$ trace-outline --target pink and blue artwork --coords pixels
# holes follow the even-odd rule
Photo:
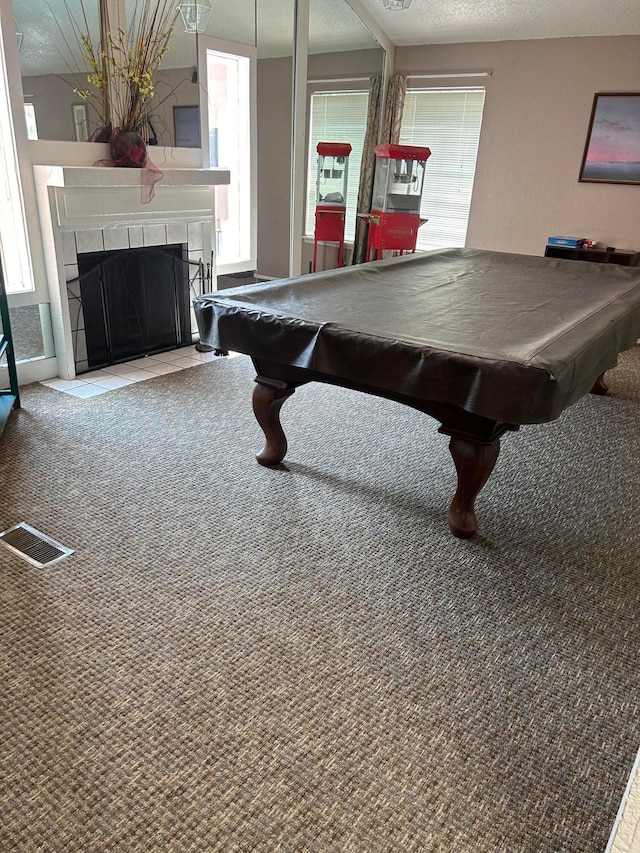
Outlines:
[[[640,184],[640,93],[595,94],[587,140],[582,163],[579,180],[596,182]]]

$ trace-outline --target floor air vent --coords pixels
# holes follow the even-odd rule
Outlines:
[[[72,554],[73,550],[62,545],[29,525],[25,523],[19,523],[0,534],[0,544],[32,565],[40,568],[47,567]]]

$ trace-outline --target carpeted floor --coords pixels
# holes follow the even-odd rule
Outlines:
[[[465,542],[449,536],[446,515],[456,478],[445,439],[429,418],[395,403],[316,384],[298,390],[281,411],[290,446],[286,463],[271,471],[257,465],[252,454],[263,445],[250,405],[253,371],[247,358],[223,359],[81,401],[37,385],[23,389],[23,409],[12,418],[0,442],[0,530],[23,520],[76,550],[72,557],[43,571],[0,552],[0,760],[0,851],[61,853],[143,851],[379,853],[603,853],[640,741],[640,530],[640,348],[635,348],[609,376],[610,398],[586,397],[555,422],[506,435],[496,470],[477,501],[480,534]]]

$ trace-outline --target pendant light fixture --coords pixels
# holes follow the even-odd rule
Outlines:
[[[412,0],[382,0],[382,6],[386,9],[397,11],[407,9],[411,5]]]
[[[211,6],[208,0],[197,0],[193,2],[181,2],[177,7],[181,15],[185,31],[189,33],[204,33],[211,10]]]

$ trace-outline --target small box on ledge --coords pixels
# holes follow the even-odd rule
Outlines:
[[[584,242],[584,238],[579,238],[560,236],[555,236],[547,238],[547,244],[550,245],[563,246],[573,248],[582,248]]]

